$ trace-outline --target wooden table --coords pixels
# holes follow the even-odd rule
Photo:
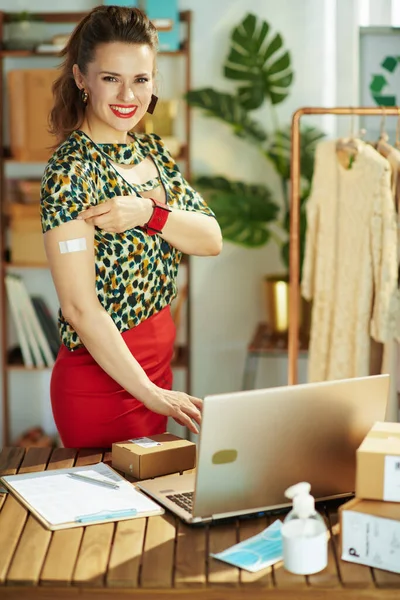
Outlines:
[[[44,529],[10,494],[0,494],[0,600],[18,600],[29,598],[48,600],[125,599],[160,600],[169,597],[179,600],[207,598],[211,600],[234,599],[256,600],[276,598],[281,600],[358,599],[398,599],[400,594],[400,576],[390,573],[341,561],[339,557],[336,515],[326,512],[326,519],[332,533],[329,549],[329,565],[323,572],[310,577],[295,576],[285,571],[280,563],[254,575],[229,566],[210,557],[209,552],[219,551],[262,530],[271,522],[266,519],[247,520],[231,524],[192,529],[170,515],[101,524],[53,532]],[[101,460],[110,462],[110,453],[100,450],[46,449],[32,448],[26,451],[20,448],[7,448],[0,452],[0,474],[11,474],[92,464]]]

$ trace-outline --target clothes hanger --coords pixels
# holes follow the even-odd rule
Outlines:
[[[393,149],[392,145],[389,142],[389,136],[386,131],[386,114],[385,107],[381,106],[382,114],[380,129],[380,136],[375,146],[377,151],[383,156],[387,158]]]
[[[359,151],[359,140],[355,137],[354,132],[354,120],[355,116],[353,111],[351,114],[350,129],[350,133],[349,137],[345,138],[339,138],[336,143],[336,151],[338,158],[339,162],[347,169],[351,168],[354,162]]]

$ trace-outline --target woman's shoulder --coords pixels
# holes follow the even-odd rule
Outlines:
[[[89,172],[91,163],[89,153],[82,134],[78,131],[73,131],[54,151],[52,155],[49,159],[45,168],[44,175],[50,176],[54,173],[71,174],[75,174],[81,176]]]

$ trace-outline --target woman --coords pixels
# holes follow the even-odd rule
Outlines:
[[[171,363],[175,332],[169,306],[176,294],[176,275],[182,252],[197,255],[217,255],[221,249],[221,233],[215,218],[200,196],[186,183],[158,135],[129,134],[155,102],[154,82],[157,35],[155,28],[141,11],[124,7],[98,6],[77,25],[64,52],[65,59],[60,76],[54,85],[55,102],[51,114],[52,130],[61,143],[47,165],[42,182],[41,213],[46,252],[60,303],[59,327],[63,344],[52,373],[51,394],[53,413],[63,444],[70,447],[109,446],[116,441],[165,432],[168,416],[195,432],[201,421],[201,400],[181,392],[171,391],[172,381]]]

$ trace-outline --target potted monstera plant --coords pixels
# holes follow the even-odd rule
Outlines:
[[[232,31],[230,49],[223,68],[225,77],[237,83],[237,89],[233,94],[209,88],[192,90],[186,95],[189,105],[203,110],[207,116],[218,119],[228,125],[235,135],[244,139],[259,150],[262,156],[272,165],[279,177],[281,185],[278,193],[266,184],[251,184],[219,176],[197,176],[196,185],[202,190],[217,216],[225,239],[250,248],[255,248],[273,242],[278,244],[284,272],[266,277],[267,311],[271,327],[279,332],[287,329],[287,308],[289,265],[289,227],[290,143],[290,125],[280,126],[275,108],[289,96],[294,76],[290,55],[280,34],[273,31],[269,23],[252,14],[248,14]],[[313,169],[315,145],[323,136],[322,132],[313,127],[303,127],[301,133],[301,167],[300,262],[302,266],[304,252],[306,229],[305,205],[310,191]],[[268,106],[275,127],[269,131],[253,117],[253,112],[264,105]],[[282,299],[280,307],[276,301],[278,297]],[[308,319],[304,314],[303,323]],[[282,285],[286,289],[282,295]]]

